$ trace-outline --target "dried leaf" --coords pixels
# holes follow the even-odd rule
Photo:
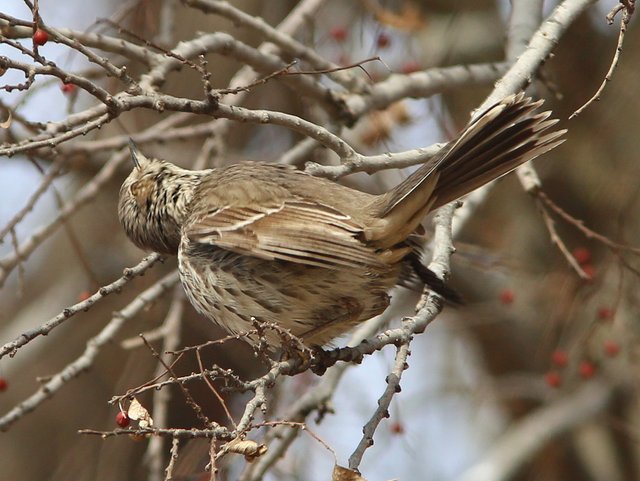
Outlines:
[[[367,121],[360,136],[360,141],[367,146],[372,146],[378,143],[389,139],[394,128],[398,125],[406,124],[410,122],[412,118],[404,102],[396,102],[384,110],[374,112],[368,116]]]
[[[12,122],[12,115],[11,111],[8,111],[8,116],[7,120],[1,123],[0,124],[0,128],[5,128],[3,129],[9,128]],[[0,75],[1,77],[1,73]]]
[[[366,479],[360,475],[357,471],[353,470],[340,466],[336,464],[333,471],[332,476],[332,481],[366,481]]]
[[[231,453],[242,454],[248,462],[250,462],[266,453],[268,449],[266,445],[258,443],[252,440],[246,440],[236,439],[226,444],[224,450]]]
[[[389,114],[391,118],[399,124],[405,124],[409,123],[412,119],[411,115],[408,109],[406,102],[402,101],[392,103],[386,110]]]
[[[150,415],[147,409],[142,406],[138,400],[134,398],[129,407],[127,414],[129,418],[133,420],[137,420],[140,428],[147,428],[153,426],[153,420]]]
[[[365,129],[360,136],[360,141],[366,146],[370,147],[380,142],[386,141],[390,138],[393,126],[392,121],[384,114],[377,112],[369,116],[369,121]]]
[[[412,2],[406,1],[401,6],[398,14],[381,6],[376,2],[371,0],[363,0],[364,6],[373,13],[379,23],[408,32],[420,30],[426,27],[427,23],[423,13],[419,7]]]

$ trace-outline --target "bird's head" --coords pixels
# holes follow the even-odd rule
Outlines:
[[[130,150],[134,168],[122,184],[119,196],[118,215],[127,235],[134,244],[145,250],[150,250],[165,254],[176,255],[180,241],[180,228],[187,215],[187,208],[202,172],[185,170],[169,162],[144,156],[134,143],[130,140]]]

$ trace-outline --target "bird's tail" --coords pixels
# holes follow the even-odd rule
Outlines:
[[[393,189],[380,197],[378,216],[382,222],[369,233],[369,239],[382,247],[390,247],[403,240],[418,227],[426,213],[468,193],[481,186],[509,172],[524,163],[556,147],[564,141],[561,137],[567,130],[548,131],[558,120],[549,118],[551,112],[534,113],[543,104],[542,100],[534,101],[520,93],[505,98],[472,121],[457,138],[446,145],[440,152]]]

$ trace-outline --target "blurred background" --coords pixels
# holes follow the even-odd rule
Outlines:
[[[609,27],[604,17],[617,3],[601,0],[572,23],[532,84],[568,133],[566,143],[534,163],[551,204],[525,193],[513,174],[500,181],[457,233],[451,284],[467,301],[461,308],[448,307],[412,344],[409,371],[359,469],[366,479],[482,480],[640,480],[638,372],[638,251],[624,247],[638,244],[639,100],[636,92],[640,35],[631,21],[618,67],[600,99],[571,121],[566,119],[594,93],[606,75],[615,52],[620,18]],[[213,126],[208,130],[163,133],[160,123],[177,114],[135,110],[88,134],[56,146],[0,159],[0,269],[0,344],[8,342],[111,283],[145,255],[126,239],[115,214],[119,187],[131,168],[128,161],[113,162],[131,135],[150,129],[150,140],[138,142],[144,154],[167,158],[187,168],[199,160],[210,166],[251,159],[277,161],[302,138],[279,126],[227,122],[221,129],[209,117],[185,116],[179,127]],[[158,362],[135,337],[164,324],[170,305],[183,310],[172,341],[180,348],[224,335],[182,300],[179,286],[133,318],[99,352],[88,370],[68,382],[37,408],[10,425],[0,436],[3,479],[147,480],[155,477],[147,441],[79,435],[78,429],[113,430],[118,409],[107,401],[154,377]],[[511,7],[508,1],[370,0],[347,2],[325,0],[295,37],[332,62],[345,67],[372,57],[381,58],[348,71],[368,84],[437,67],[503,62]],[[243,100],[245,108],[286,111],[334,129],[362,154],[398,152],[452,139],[493,88],[494,79],[447,87],[425,98],[401,100],[385,110],[370,112],[350,127],[277,79],[252,88]],[[124,38],[141,45],[142,38],[169,49],[201,32],[224,31],[254,47],[266,41],[254,31],[173,0],[95,1],[40,2],[39,13],[46,26]],[[176,259],[168,259],[82,313],[0,361],[0,417],[4,415],[85,351],[87,344],[117,312],[174,268]],[[384,350],[348,369],[320,422],[308,418],[308,428],[335,450],[338,463],[345,465],[374,409],[393,361],[393,350]],[[79,87],[42,75],[26,90],[0,91],[2,120],[11,112],[12,124],[0,131],[5,146],[33,137],[47,126],[95,106],[96,100]],[[328,480],[335,459],[315,438],[303,434],[264,479]],[[41,54],[64,70],[80,74],[115,94],[124,87],[71,48],[52,41],[38,48]],[[205,351],[205,362],[232,369],[246,380],[265,371],[246,345],[236,341]],[[272,391],[270,419],[277,419],[294,400],[321,381],[316,375],[306,373],[282,380]],[[173,479],[207,479],[208,442],[184,442]],[[232,1],[233,6],[274,26],[291,12],[298,2]],[[161,91],[190,98],[202,98],[201,77],[190,68],[168,75]],[[383,192],[406,176],[407,171],[389,170],[372,175],[356,174],[340,180],[372,192]],[[208,55],[213,88],[225,88],[243,63],[232,56]],[[177,389],[171,388],[165,427],[192,427],[198,422]],[[204,383],[189,386],[207,416],[225,425],[225,414]],[[395,321],[414,312],[417,295],[398,291],[392,313]],[[29,5],[13,0],[0,6],[1,14],[32,22]],[[0,29],[0,55],[28,63],[32,60],[5,40],[13,37]],[[236,458],[220,465],[219,479],[238,479],[245,463]],[[35,237],[45,239],[9,271],[7,260]],[[482,463],[500,458],[514,465],[503,474],[481,473]],[[317,147],[299,162],[337,163],[336,156]],[[224,398],[235,417],[241,413],[247,394],[227,393]],[[590,279],[582,279],[552,240],[556,235]],[[74,202],[79,208],[50,232],[40,230]],[[0,78],[4,86],[24,82],[24,73],[9,68]],[[175,367],[180,375],[199,370],[196,360],[187,358]],[[545,1],[542,14],[546,17],[561,2]],[[3,229],[29,205],[34,204],[13,228]],[[155,405],[157,393],[139,397],[148,408]],[[129,59],[96,50],[121,66]],[[145,67],[134,61],[129,72],[138,77]],[[32,39],[25,37],[12,40],[31,50]],[[140,38],[118,30],[104,18],[124,27]],[[163,441],[161,459],[167,460],[169,443]],[[113,175],[101,174],[106,164],[114,165]],[[90,185],[96,185],[95,195],[82,197]]]

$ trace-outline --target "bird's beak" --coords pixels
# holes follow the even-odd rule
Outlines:
[[[134,164],[137,169],[140,170],[141,166],[141,162],[140,162],[143,157],[137,146],[134,141],[130,138],[129,139],[129,145],[131,157]]]

